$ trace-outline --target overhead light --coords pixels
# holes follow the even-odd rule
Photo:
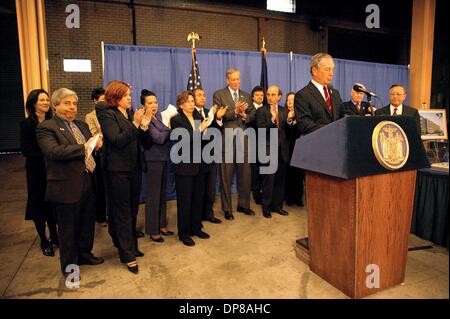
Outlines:
[[[295,0],[267,0],[267,10],[282,12],[293,13],[297,12],[296,11],[296,5]]]
[[[92,72],[91,64],[91,60],[87,59],[64,59],[63,61],[64,67],[64,71],[67,72]]]

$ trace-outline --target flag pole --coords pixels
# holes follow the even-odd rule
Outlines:
[[[192,41],[191,48],[191,56],[192,64],[194,72],[193,76],[194,78],[194,88],[196,87],[197,83],[197,67],[195,63],[195,58],[196,50],[195,43],[196,39],[198,42],[200,39],[200,37],[198,33],[192,32],[190,33],[189,33],[187,37],[187,42]]]

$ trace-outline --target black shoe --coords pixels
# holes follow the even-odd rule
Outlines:
[[[150,239],[155,242],[161,243],[165,241],[164,238],[160,237],[158,238],[154,238],[151,236],[150,235]]]
[[[194,246],[195,244],[195,242],[191,239],[193,238],[188,237],[186,238],[180,239],[183,243],[184,245],[189,246]]]
[[[140,238],[144,237],[145,234],[142,232],[136,232],[135,235],[136,238]]]
[[[139,270],[138,265],[136,261],[132,261],[134,262],[127,263],[127,267],[129,271],[135,274],[138,274]]]
[[[170,231],[164,232],[165,231],[160,231],[162,235],[166,236],[170,236],[174,235],[174,232]]]
[[[286,216],[288,215],[288,212],[282,209],[273,209],[270,211],[275,212],[281,215]]]
[[[272,216],[270,210],[266,209],[263,209],[263,216],[266,218],[271,218]]]
[[[144,255],[144,253],[138,250],[136,250],[135,255],[135,257],[143,257]]]
[[[44,256],[48,256],[51,257],[55,256],[55,254],[52,246],[50,242],[46,243],[48,244],[42,245],[41,244],[41,249]]]
[[[219,224],[223,222],[219,219],[213,216],[214,217],[211,217],[203,219],[204,221],[208,221],[212,223]]]
[[[237,207],[237,211],[243,213],[247,215],[255,215],[255,212],[249,208],[243,208],[239,206]]]
[[[201,231],[197,232],[191,235],[196,236],[202,239],[206,239],[210,238],[210,235],[205,232]]]
[[[78,261],[78,265],[98,265],[103,263],[104,261],[104,259],[100,257],[97,257],[93,255],[90,256],[85,258],[81,258],[81,256]]]
[[[225,211],[225,213],[224,211],[225,219],[229,220],[233,220],[234,218],[233,213],[229,211]]]

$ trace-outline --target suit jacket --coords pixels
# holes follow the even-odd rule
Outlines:
[[[365,101],[361,102],[360,111],[358,111],[352,100],[342,103],[341,113],[344,115],[357,115],[364,116],[367,114],[371,114],[369,110],[369,103]]]
[[[332,113],[330,113],[326,102],[321,93],[314,84],[310,81],[308,85],[303,88],[295,94],[294,104],[297,121],[299,125],[300,134],[307,134],[324,126],[342,117],[341,108],[342,101],[339,92],[330,85],[328,86],[332,107]]]
[[[141,135],[141,143],[144,149],[144,157],[146,161],[168,161],[170,158],[170,134],[171,130],[166,126],[162,123],[161,114],[157,114],[152,120],[147,131]]]
[[[416,123],[418,129],[420,134],[421,129],[420,122],[420,117],[417,109],[414,108],[409,106],[403,105],[402,106],[402,115],[405,116],[412,116],[414,119]],[[388,105],[375,111],[375,115],[386,115],[390,116],[391,114],[390,109],[390,105]]]
[[[189,143],[190,151],[190,158],[189,163],[182,163],[184,162],[177,163],[173,163],[174,174],[178,175],[187,176],[194,176],[198,174],[200,167],[200,163],[193,163],[193,129],[191,124],[189,120],[185,114],[181,110],[178,114],[171,118],[170,122],[171,124],[171,129],[174,130],[178,128],[182,128],[186,129],[189,133],[189,137],[190,139]],[[194,120],[199,118],[194,114]],[[181,137],[179,137],[178,141],[174,143],[180,142]]]
[[[289,163],[290,158],[289,151],[289,143],[287,135],[287,131],[289,126],[290,126],[287,122],[288,111],[285,107],[278,106],[278,116],[279,120],[278,135],[278,153],[282,159],[285,163]],[[276,124],[272,123],[272,116],[270,110],[270,105],[266,104],[258,109],[256,112],[256,122],[258,128],[267,128],[265,129],[277,128]],[[269,154],[270,146],[270,135],[267,129],[265,134],[266,140],[266,154]]]
[[[97,134],[101,134],[102,133],[99,121],[98,121],[95,110],[92,111],[86,114],[85,118],[85,122],[88,124],[90,131],[92,135],[93,136]]]
[[[128,119],[123,115],[117,107],[109,107],[105,109],[103,103],[98,103],[96,107],[96,112],[104,137],[104,155],[105,159],[104,168],[109,171],[114,171],[131,172],[141,165],[141,155],[139,139],[139,134],[145,134],[132,123],[133,114],[133,110],[128,110]]]
[[[255,116],[256,110],[252,102],[249,94],[243,90],[239,90],[239,98],[248,104],[247,110],[245,111],[246,115],[246,119],[244,120],[238,116],[235,115],[235,104],[232,95],[227,87],[217,91],[213,93],[213,103],[219,107],[224,106],[228,106],[227,112],[225,114],[222,119],[223,123],[223,128],[233,128],[240,127],[244,129],[253,121]]]
[[[58,203],[70,204],[78,202],[82,198],[83,184],[83,179],[86,172],[85,161],[85,149],[84,144],[78,144],[75,138],[62,119],[55,116],[51,119],[38,124],[36,130],[37,140],[46,160],[47,172],[47,180],[46,199],[51,202]],[[78,127],[87,141],[91,136],[88,125],[85,122],[74,120],[75,125]]]

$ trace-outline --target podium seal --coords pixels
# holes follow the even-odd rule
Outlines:
[[[402,128],[397,124],[391,121],[381,121],[374,129],[372,135],[372,145],[375,156],[380,164],[385,168],[391,170],[396,170],[402,168],[408,160],[409,154],[409,143],[406,135]]]

